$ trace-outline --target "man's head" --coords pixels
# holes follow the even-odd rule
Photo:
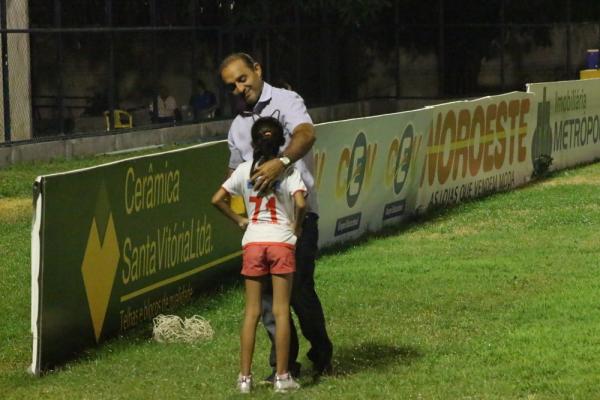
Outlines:
[[[262,71],[260,64],[255,61],[252,57],[245,53],[234,53],[225,58],[221,64],[220,71],[221,78],[230,92],[236,95],[241,95],[248,105],[254,105],[260,97],[263,88]]]
[[[164,101],[170,94],[170,92],[167,86],[165,85],[160,85],[159,90],[159,95]]]

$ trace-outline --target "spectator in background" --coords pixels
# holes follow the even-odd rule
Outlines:
[[[181,120],[181,115],[174,97],[170,95],[169,89],[162,84],[159,90],[159,96],[157,96],[157,113],[154,112],[154,105],[152,102],[149,107],[151,118],[153,123],[174,123]]]
[[[203,119],[214,118],[215,112],[217,105],[216,97],[214,93],[206,89],[206,87],[202,81],[198,80],[194,91],[190,98],[189,103],[193,113],[193,121],[198,122]]]

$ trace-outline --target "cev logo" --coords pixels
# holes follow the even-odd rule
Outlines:
[[[355,205],[364,186],[369,184],[372,176],[373,166],[377,151],[377,144],[367,145],[366,135],[362,132],[359,132],[355,139],[352,149],[344,148],[341,153],[338,165],[336,177],[336,197],[340,198],[345,196],[347,204],[350,208]]]
[[[405,129],[401,139],[395,138],[390,145],[387,158],[385,177],[385,184],[388,188],[393,187],[394,193],[398,194],[402,191],[408,175],[413,149],[415,139],[414,134],[414,127],[410,123]]]

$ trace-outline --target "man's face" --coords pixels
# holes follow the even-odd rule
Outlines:
[[[221,77],[227,88],[235,95],[241,95],[247,104],[252,105],[256,104],[261,94],[263,85],[262,76],[262,70],[259,64],[254,64],[253,68],[248,67],[245,62],[239,59],[236,59],[229,63],[221,72]]]

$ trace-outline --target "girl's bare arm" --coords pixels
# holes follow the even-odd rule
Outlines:
[[[248,219],[237,214],[232,211],[228,203],[230,203],[230,197],[229,193],[221,187],[217,192],[213,195],[211,203],[223,214],[235,223],[242,229],[246,228],[248,224]]]

